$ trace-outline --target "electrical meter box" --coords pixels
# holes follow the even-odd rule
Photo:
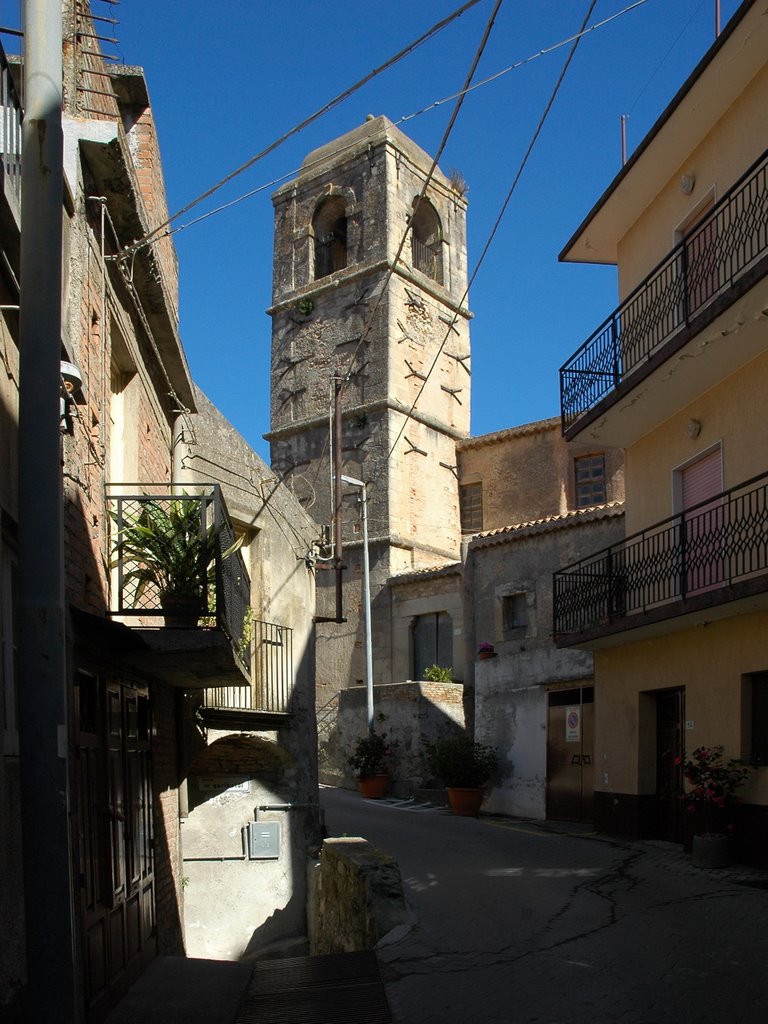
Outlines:
[[[246,830],[246,844],[248,858],[252,860],[271,859],[278,859],[280,848],[280,823],[276,821],[269,821],[263,822],[256,821],[247,823]]]

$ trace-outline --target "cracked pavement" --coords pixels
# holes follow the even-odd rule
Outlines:
[[[586,826],[492,818],[456,818],[443,809],[412,813],[341,790],[324,789],[321,794],[329,835],[360,835],[398,860],[413,921],[407,933],[384,938],[376,950],[395,1024],[587,1024],[763,1024],[768,996],[768,873],[739,866],[721,870],[696,869],[680,846],[657,842],[628,842],[598,837]]]

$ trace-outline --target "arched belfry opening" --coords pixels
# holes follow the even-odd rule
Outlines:
[[[344,200],[338,196],[332,196],[323,200],[316,209],[312,221],[314,240],[314,278],[318,279],[326,276],[347,266],[347,225],[346,206]]]
[[[444,281],[442,245],[442,228],[439,216],[429,200],[423,197],[414,201],[414,210],[411,220],[412,266],[441,285]]]

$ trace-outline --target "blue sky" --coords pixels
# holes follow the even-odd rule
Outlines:
[[[628,113],[628,149],[630,154],[714,39],[715,0],[650,0],[584,37],[472,291],[472,434],[480,434],[558,414],[558,367],[617,305],[615,269],[559,264],[556,255],[620,168],[620,117]],[[159,132],[169,203],[173,213],[458,7],[461,0],[179,0],[126,0],[118,6],[92,0],[93,13],[117,17],[119,47],[104,47],[145,70]],[[296,170],[307,151],[359,125],[370,112],[397,120],[454,93],[463,82],[494,3],[483,0],[447,29],[177,222],[183,224],[223,203],[265,185],[255,196],[175,234],[181,274],[181,333],[195,380],[268,462],[269,379],[272,212],[270,183]],[[528,63],[468,95],[441,162],[442,170],[459,169],[469,184],[469,265],[471,273],[564,63],[568,46]],[[475,79],[479,80],[572,36],[578,29],[588,8],[588,0],[505,0]],[[452,111],[450,102],[403,123],[402,129],[429,153],[435,152]],[[590,24],[630,7],[632,0],[598,0]],[[737,0],[721,0],[723,25],[738,6]]]

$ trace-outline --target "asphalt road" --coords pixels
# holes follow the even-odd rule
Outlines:
[[[768,874],[750,869],[701,870],[693,867],[687,854],[674,844],[618,842],[598,837],[582,826],[483,818],[455,818],[447,810],[365,800],[348,790],[321,790],[329,836],[360,835],[397,859],[414,922],[407,934],[382,942],[377,951],[395,1024],[671,1024],[763,1024],[768,1015]]]

